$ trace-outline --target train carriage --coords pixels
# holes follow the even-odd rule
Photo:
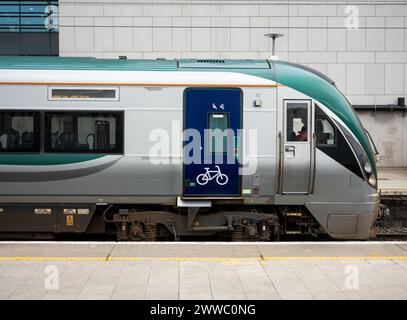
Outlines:
[[[43,57],[0,57],[0,237],[52,237],[59,234],[113,234],[120,240],[178,239],[183,236],[214,235],[233,240],[277,240],[280,234],[327,234],[334,239],[364,239],[372,236],[379,209],[375,156],[372,142],[349,103],[331,79],[307,67],[277,60],[147,60]]]

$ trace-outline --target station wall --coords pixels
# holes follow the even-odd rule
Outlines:
[[[352,104],[397,104],[397,97],[407,95],[407,5],[405,1],[394,0],[382,1],[346,1],[342,0],[290,1],[241,0],[237,1],[197,0],[60,0],[60,33],[59,50],[61,56],[91,56],[109,58],[116,58],[121,55],[134,58],[268,58],[271,54],[271,41],[263,35],[271,32],[285,34],[276,42],[276,53],[281,59],[308,65],[326,74],[333,79]],[[407,119],[399,112],[392,113],[382,112],[375,113],[360,112],[362,121],[371,133],[380,151],[379,166],[407,166]]]

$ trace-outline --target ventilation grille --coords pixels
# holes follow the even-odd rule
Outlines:
[[[205,60],[197,60],[197,63],[215,63],[219,64],[220,63],[224,64],[225,62],[225,60],[208,59],[207,59]]]
[[[266,60],[248,60],[250,59],[242,60],[220,59],[179,59],[178,62],[178,68],[193,68],[224,69],[270,69],[270,66]]]

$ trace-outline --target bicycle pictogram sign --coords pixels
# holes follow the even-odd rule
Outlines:
[[[197,183],[200,185],[205,185],[210,181],[214,180],[215,179],[217,184],[219,185],[223,185],[227,184],[228,180],[228,176],[226,174],[222,173],[219,166],[215,166],[216,170],[208,170],[211,168],[207,167],[204,168],[206,172],[198,175],[196,179]]]

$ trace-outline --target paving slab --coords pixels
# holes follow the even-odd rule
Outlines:
[[[54,257],[58,258],[62,257],[67,258],[76,257],[99,258],[103,258],[107,257],[115,245],[112,243],[108,244],[102,243],[82,243],[78,247],[78,243],[73,243],[43,242],[19,242],[9,243],[0,241],[0,256],[21,257]]]
[[[255,294],[261,294],[265,296],[269,295],[278,296],[276,289],[273,284],[272,280],[268,276],[261,264],[258,261],[257,265],[253,265],[242,267],[235,267],[235,271],[240,279],[240,282],[247,297],[252,296]]]
[[[212,300],[213,298],[212,294],[210,293],[204,294],[200,293],[196,293],[180,292],[179,300]]]
[[[255,246],[238,243],[238,244],[229,243],[225,246],[221,246],[211,243],[186,243],[169,243],[158,242],[154,243],[136,243],[115,245],[109,257],[113,259],[123,257],[148,258],[158,258],[162,259],[169,258],[204,258],[202,259],[219,257],[224,258],[251,258],[260,256]]]
[[[396,244],[398,245],[397,246],[403,249],[406,253],[407,255],[407,243],[403,242],[405,243],[400,242]]]
[[[250,292],[245,294],[247,299],[250,300],[281,300],[281,299],[280,295],[276,292],[272,292],[254,293]]]
[[[187,261],[179,264],[179,277],[180,275],[179,293],[182,300],[182,296],[183,297],[195,295],[196,296],[204,296],[210,299],[212,298],[212,294],[210,281],[207,264],[204,262],[193,262]]]
[[[168,243],[163,244],[137,243],[38,243],[38,250],[32,242],[0,243],[0,299],[144,299],[218,299],[222,300],[247,299],[407,299],[407,251],[403,242],[379,242],[266,243]],[[50,274],[47,270],[50,266],[53,271],[57,270],[58,288],[47,288],[45,283]],[[354,275],[357,279],[357,287],[348,287],[348,277]],[[116,259],[109,259],[114,252]],[[89,258],[99,256],[99,260]]]
[[[362,257],[403,256],[407,254],[405,250],[395,243],[371,242],[372,243],[333,242],[335,243],[325,242],[319,244],[299,243],[292,244],[288,242],[284,243],[277,243],[274,245],[258,245],[258,250],[263,257],[286,257],[290,258],[301,257],[315,257],[319,258],[328,257]],[[324,259],[315,259],[319,261]]]
[[[242,293],[214,293],[213,298],[214,296],[214,300],[247,300],[247,297]]]
[[[179,263],[172,261],[162,261],[158,262],[154,261],[151,264],[149,275],[146,291],[146,299],[155,299],[154,297],[160,297],[156,299],[179,299]]]
[[[407,168],[378,168],[378,187],[381,192],[381,194],[386,195],[407,195]]]
[[[208,264],[208,270],[212,293],[215,299],[225,299],[223,298],[216,298],[229,295],[231,296],[238,296],[242,299],[246,299],[242,283],[241,282],[239,276],[233,266],[224,266],[216,263]]]

